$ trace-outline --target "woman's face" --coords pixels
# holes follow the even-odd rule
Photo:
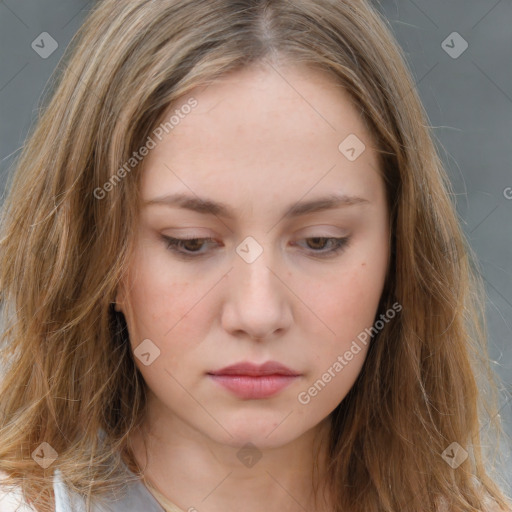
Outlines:
[[[153,132],[142,178],[142,208],[135,253],[117,296],[117,309],[124,312],[136,363],[149,387],[149,413],[153,421],[225,444],[240,446],[249,441],[261,448],[286,444],[319,425],[347,395],[360,371],[368,349],[361,335],[373,325],[387,270],[389,249],[388,213],[383,182],[369,135],[345,91],[321,73],[303,68],[250,67],[227,76],[206,88],[197,89],[169,111],[170,124]],[[239,368],[230,374],[218,370],[243,362],[259,365],[271,361],[283,364],[296,375],[285,377],[271,367],[265,376]],[[170,246],[166,237],[199,239]],[[335,195],[346,198],[328,206]],[[338,237],[343,241],[335,253]]]

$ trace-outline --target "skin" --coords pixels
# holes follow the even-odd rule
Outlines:
[[[144,201],[177,191],[226,203],[234,210],[233,220],[162,204],[142,206],[135,251],[116,298],[116,308],[124,313],[133,350],[147,338],[161,351],[149,366],[134,358],[149,388],[148,413],[143,428],[132,435],[133,449],[149,480],[168,498],[186,511],[192,506],[201,512],[224,512],[241,506],[246,512],[329,510],[328,496],[314,503],[312,492],[313,452],[324,461],[330,414],[344,398],[361,370],[367,351],[367,345],[307,404],[300,404],[297,396],[320,378],[349,347],[358,334],[373,325],[389,264],[389,226],[385,190],[372,140],[346,92],[322,72],[289,65],[278,68],[260,64],[230,74],[205,88],[197,88],[179,104],[193,96],[199,103],[145,157],[141,188]],[[240,361],[262,362],[275,359],[302,374],[276,395],[265,399],[241,399],[214,382],[206,373]],[[362,197],[368,201],[283,220],[284,209],[300,200],[309,200],[335,192]],[[186,261],[168,249],[162,236],[212,238],[214,242],[182,244],[181,251],[207,254]],[[337,147],[352,132],[367,146],[357,160],[349,161]],[[250,235],[264,251],[250,264],[235,250]],[[350,236],[349,244],[339,253],[321,258],[333,245],[313,237],[337,237]],[[261,459],[251,467],[242,464],[236,453],[249,441]],[[148,458],[141,440],[146,439]]]

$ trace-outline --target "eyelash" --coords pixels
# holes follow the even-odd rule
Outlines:
[[[201,253],[197,251],[193,252],[184,252],[179,249],[179,245],[184,242],[190,241],[215,242],[215,239],[206,237],[204,238],[176,238],[163,235],[162,236],[166,244],[167,249],[186,259],[194,259],[205,255],[206,253]],[[330,249],[331,250],[321,252],[312,250],[312,254],[317,257],[325,258],[336,255],[345,250],[349,243],[350,237],[322,237],[308,237],[303,240],[309,240],[316,239],[332,241],[334,242],[334,248]]]

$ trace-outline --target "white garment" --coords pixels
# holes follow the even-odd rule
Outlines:
[[[122,492],[103,503],[95,502],[91,507],[91,512],[164,512],[164,510],[142,482],[126,467],[130,476],[138,479],[128,483]],[[53,474],[53,490],[55,494],[55,512],[86,512],[85,500],[80,496],[69,489],[63,481],[61,471],[57,468]],[[0,489],[0,512],[36,512],[24,501],[20,490],[5,492]]]
[[[0,512],[36,512],[33,508],[28,506],[24,501],[19,490],[13,491],[8,492],[0,487]],[[0,473],[0,481],[7,476],[3,474],[5,473]]]
[[[129,482],[119,495],[113,497],[105,502],[95,502],[91,508],[91,512],[164,512],[164,510],[153,495],[149,491],[139,478],[126,468],[129,476],[137,479]],[[62,480],[62,474],[58,468],[53,473],[53,487],[55,498],[55,512],[86,512],[86,504],[85,499],[70,490]],[[0,485],[0,512],[36,512],[23,499],[21,490],[7,492],[2,490]]]
[[[100,503],[97,499],[91,506],[91,512],[165,512],[161,505],[145,486],[141,479],[137,476],[123,463],[124,468],[127,473],[129,480],[123,489],[109,499]],[[85,499],[68,488],[63,480],[61,471],[56,467],[53,476],[53,487],[55,498],[55,512],[87,512]],[[0,474],[0,512],[37,512],[23,500],[21,490],[6,492],[1,488],[1,482],[2,474]],[[102,428],[98,432],[99,439],[103,441],[105,433]]]
[[[130,482],[123,491],[121,495],[113,497],[105,502],[99,503],[94,503],[91,509],[94,512],[164,512],[164,510],[142,482],[127,468],[126,468],[130,476],[138,479]],[[54,474],[53,487],[55,495],[56,508],[54,512],[86,512],[86,504],[84,499],[70,490],[62,480],[62,474],[57,468]]]

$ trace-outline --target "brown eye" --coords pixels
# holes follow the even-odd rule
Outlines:
[[[166,244],[167,249],[185,257],[191,256],[189,257],[200,256],[206,253],[199,251],[203,245],[208,242],[214,242],[214,239],[210,238],[186,238],[180,239],[172,237],[166,236],[162,236]]]
[[[315,256],[321,256],[319,257],[334,255],[344,250],[348,244],[349,237],[343,237],[339,238],[333,237],[309,237],[304,240],[308,240],[307,245]],[[331,248],[323,251],[330,241]]]
[[[188,239],[183,241],[183,247],[187,250],[194,252],[198,251],[202,246],[205,243],[199,240],[201,239],[192,239],[188,240]]]
[[[206,255],[207,251],[201,251],[201,248],[209,242],[215,242],[214,238],[182,238],[182,239],[161,235],[164,241],[167,249],[175,253],[181,257],[188,258],[195,258],[201,256]],[[348,245],[349,237],[335,238],[337,237],[310,237],[305,239],[307,242],[307,247],[314,256],[325,257],[332,256],[342,251]],[[330,246],[327,250],[324,249]]]
[[[306,240],[313,241],[313,243],[308,242],[308,246],[313,249],[319,250],[324,248],[326,244],[325,245],[325,241],[329,241],[329,239],[325,237],[316,237],[312,238],[309,238]]]

